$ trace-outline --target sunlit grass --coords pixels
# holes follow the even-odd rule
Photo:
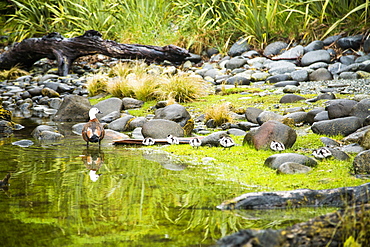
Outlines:
[[[230,113],[231,113],[231,104],[227,102],[222,104],[214,105],[210,106],[209,108],[205,110],[205,121],[212,119],[214,120],[214,124],[217,126],[219,126],[223,124],[223,123],[232,122],[233,119]]]
[[[100,74],[97,74],[93,75],[87,79],[87,88],[90,96],[92,96],[97,95],[97,94],[106,92],[107,90],[108,79],[109,79],[106,75]]]

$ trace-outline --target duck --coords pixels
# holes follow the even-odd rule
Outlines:
[[[285,149],[285,145],[283,143],[273,140],[270,144],[270,146],[271,150],[276,151],[284,151]]]
[[[189,143],[193,148],[199,148],[197,147],[201,146],[202,143],[200,139],[196,137],[196,138],[190,140]]]
[[[150,137],[146,137],[142,142],[142,144],[146,146],[150,146],[155,144],[155,141]]]
[[[332,152],[326,147],[322,147],[318,149],[317,149],[312,152],[312,155],[316,158],[320,159],[324,159],[329,157],[332,156]]]
[[[89,146],[89,142],[95,143],[99,143],[99,147],[101,142],[105,135],[105,131],[103,126],[96,117],[96,113],[101,113],[98,108],[94,107],[89,110],[89,118],[90,118],[89,122],[84,125],[82,131],[82,136],[85,141],[86,141],[87,145],[88,146]]]
[[[230,148],[235,145],[235,143],[231,137],[229,137],[223,136],[219,141],[221,146],[225,148]]]
[[[167,142],[172,145],[175,144],[173,145],[179,144],[179,142],[178,138],[173,136],[170,134],[169,134],[166,139],[167,139]]]

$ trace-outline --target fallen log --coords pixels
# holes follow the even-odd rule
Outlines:
[[[364,204],[369,202],[370,194],[370,182],[359,186],[337,188],[333,189],[319,190],[301,189],[289,191],[269,192],[263,192],[247,193],[233,199],[225,201],[220,205],[216,207],[223,210],[238,209],[264,209],[285,208],[289,207],[292,208],[314,206],[322,206],[343,207],[350,205]]]
[[[82,36],[71,38],[65,38],[60,34],[56,32],[51,33],[41,38],[29,38],[17,43],[7,51],[0,55],[0,69],[9,69],[17,65],[24,68],[29,68],[37,61],[43,58],[48,58],[53,60],[57,60],[59,75],[63,76],[67,75],[74,60],[80,57],[88,55],[100,54],[115,58],[126,59],[143,59],[148,62],[160,62],[166,60],[175,63],[182,63],[186,58],[190,56],[189,52],[185,49],[172,45],[162,47],[149,45],[131,44],[123,44],[110,40],[103,40],[100,33],[94,30],[90,30],[85,32]]]
[[[268,230],[255,230],[251,229],[241,230],[234,234],[224,237],[217,242],[217,246],[222,247],[237,247],[241,246],[262,247],[273,247],[318,246],[369,246],[370,242],[370,232],[368,228],[370,221],[370,204],[365,204],[357,206],[339,210],[335,212],[316,217],[306,222],[299,223],[287,228],[278,230],[266,229]]]

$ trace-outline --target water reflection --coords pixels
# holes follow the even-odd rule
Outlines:
[[[101,166],[103,165],[104,161],[104,152],[99,149],[101,148],[96,149],[88,148],[83,151],[83,152],[81,156],[84,164],[89,171],[90,180],[94,182],[96,182],[102,174],[103,173],[97,174],[97,173]]]

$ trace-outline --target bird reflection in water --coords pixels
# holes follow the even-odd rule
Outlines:
[[[9,172],[4,178],[3,180],[0,180],[0,190],[7,191],[8,191],[9,185],[8,179],[9,180],[11,176]]]
[[[98,171],[103,164],[104,162],[104,153],[98,149],[85,149],[82,155],[81,156],[85,166],[89,169],[89,174],[91,181],[96,182],[102,174],[97,174]]]

